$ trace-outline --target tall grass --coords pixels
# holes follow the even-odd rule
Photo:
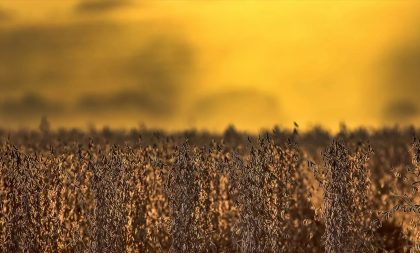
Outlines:
[[[342,133],[334,138],[318,130],[300,135],[278,129],[261,137],[247,137],[230,129],[224,141],[222,136],[211,136],[193,132],[169,135],[144,131],[139,142],[139,133],[133,132],[127,135],[110,131],[101,133],[63,132],[44,131],[40,133],[19,132],[11,135],[0,144],[0,252],[7,252],[362,252],[414,250],[420,240],[418,227],[420,142],[416,139],[411,143],[407,133],[391,130],[369,133],[363,131]],[[397,182],[393,183],[396,174]]]
[[[334,253],[341,252],[368,252],[372,251],[371,236],[372,229],[369,224],[369,220],[365,220],[370,211],[367,199],[369,187],[369,176],[367,164],[371,151],[370,147],[358,145],[354,152],[342,141],[338,140],[334,140],[332,144],[323,153],[326,171],[323,183],[324,189],[324,205],[323,214],[325,221],[325,231],[324,235],[325,245],[325,251]]]

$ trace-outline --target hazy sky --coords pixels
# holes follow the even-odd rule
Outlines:
[[[420,1],[158,1],[123,1],[101,0],[81,1],[1,0],[0,5],[0,125],[4,127],[36,127],[42,115],[47,116],[54,127],[85,127],[89,125],[132,128],[140,124],[172,130],[194,127],[218,132],[231,123],[239,128],[251,131],[276,125],[291,127],[294,120],[304,127],[322,125],[329,129],[336,129],[342,121],[351,127],[391,125],[395,123],[420,125]]]

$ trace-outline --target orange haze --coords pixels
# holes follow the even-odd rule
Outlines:
[[[47,116],[55,127],[84,127],[88,126],[135,127],[140,124],[171,130],[194,128],[220,131],[230,124],[248,132],[277,125],[291,127],[294,120],[304,128],[319,124],[334,131],[342,121],[351,127],[414,124],[419,126],[420,120],[420,1],[140,1],[87,0],[83,1],[47,1],[1,0],[0,5],[0,125],[9,128],[37,126],[41,116]]]

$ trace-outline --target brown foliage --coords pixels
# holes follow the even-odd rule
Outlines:
[[[265,133],[263,137],[245,136],[232,128],[226,137],[191,131],[172,135],[146,130],[127,133],[105,130],[101,132],[92,131],[87,134],[76,130],[70,131],[15,132],[6,137],[4,132],[0,130],[0,252],[324,252],[400,252],[418,248],[419,232],[417,225],[420,149],[419,140],[410,141],[411,133],[393,129],[387,129],[370,133],[362,130],[351,132],[344,130],[323,150],[332,137],[319,129],[301,135],[276,128],[273,133]]]

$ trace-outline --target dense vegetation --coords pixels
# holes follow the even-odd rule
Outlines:
[[[419,250],[420,236],[419,222],[420,204],[420,142],[414,137],[420,134],[415,128],[347,131],[344,127],[335,137],[319,128],[299,134],[296,129],[292,132],[275,129],[252,137],[229,128],[222,136],[192,131],[172,135],[146,129],[123,132],[109,130],[84,132],[73,130],[51,131],[44,125],[40,131],[0,132],[0,252],[325,252],[406,252]]]

